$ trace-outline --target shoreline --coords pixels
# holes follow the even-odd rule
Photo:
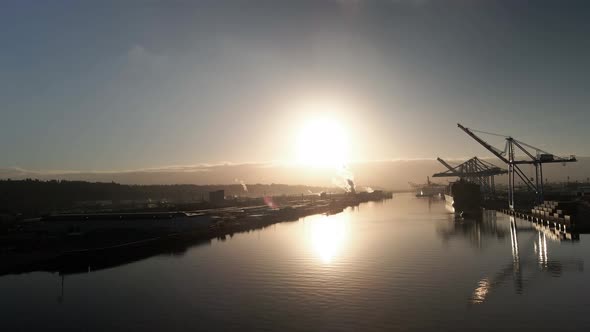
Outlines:
[[[343,212],[345,208],[357,206],[363,203],[381,201],[392,198],[392,193],[375,192],[370,194],[356,195],[343,195],[328,199],[328,204],[313,203],[305,207],[290,205],[259,216],[229,216],[223,217],[215,216],[214,221],[199,229],[183,232],[159,234],[141,238],[136,238],[130,241],[105,245],[80,247],[71,246],[64,240],[57,240],[43,248],[12,252],[4,250],[0,255],[0,276],[36,272],[46,272],[64,274],[83,273],[122,265],[159,255],[183,255],[190,247],[209,243],[214,239],[223,240],[236,234],[262,229],[277,223],[297,221],[301,218],[321,214],[335,214]]]

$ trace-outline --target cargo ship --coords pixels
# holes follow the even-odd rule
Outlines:
[[[419,184],[409,183],[411,187],[416,190],[416,197],[430,197],[442,195],[445,191],[446,186],[442,184],[434,183],[430,181],[428,176],[426,184]]]
[[[460,180],[455,182],[450,183],[445,194],[445,200],[448,206],[456,213],[463,217],[475,217],[479,215],[482,201],[480,185],[469,182]]]

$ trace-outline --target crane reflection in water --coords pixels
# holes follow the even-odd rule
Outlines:
[[[514,284],[514,289],[517,294],[522,294],[527,284],[543,273],[549,273],[554,277],[559,277],[564,271],[583,271],[583,261],[579,259],[568,259],[567,261],[549,258],[548,241],[562,241],[562,238],[552,231],[524,220],[517,219],[512,216],[499,218],[494,211],[484,210],[481,220],[456,219],[453,214],[449,214],[449,223],[444,227],[437,230],[445,242],[456,236],[467,238],[472,246],[480,250],[486,250],[488,246],[493,246],[493,242],[485,239],[506,239],[510,236],[510,245],[511,259],[500,270],[493,274],[485,276],[478,281],[468,300],[469,304],[483,304],[493,292],[511,280]]]
[[[584,267],[583,261],[576,259],[565,261],[549,260],[548,255],[547,242],[548,238],[557,241],[561,240],[556,236],[552,235],[549,230],[536,228],[531,224],[520,229],[515,217],[510,216],[510,234],[512,261],[499,271],[492,277],[484,277],[478,283],[469,301],[470,304],[482,304],[487,300],[492,290],[501,286],[508,280],[512,279],[514,283],[516,294],[522,294],[526,284],[539,274],[535,270],[542,273],[547,272],[551,273],[553,277],[559,277],[564,271],[571,270],[582,272]],[[521,250],[525,248],[529,248],[530,241],[534,241],[533,244],[534,259],[532,259],[525,253],[521,256]],[[532,233],[532,236],[521,240],[519,248],[519,231],[526,231]],[[533,274],[523,278],[525,269]],[[533,260],[536,260],[536,270],[534,266]]]

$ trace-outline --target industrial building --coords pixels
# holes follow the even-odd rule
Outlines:
[[[215,204],[219,204],[224,202],[225,200],[225,194],[224,190],[218,190],[214,191],[210,191],[209,194],[209,202]]]

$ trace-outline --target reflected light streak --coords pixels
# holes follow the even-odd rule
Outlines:
[[[538,256],[539,264],[542,266],[546,267],[548,262],[547,251],[547,241],[546,234],[541,232],[539,232],[538,243]]]
[[[481,304],[485,301],[490,289],[491,285],[489,279],[485,278],[481,280],[480,280],[478,284],[478,286],[474,291],[471,301],[472,304]]]
[[[314,252],[316,253],[323,263],[328,264],[341,252],[347,240],[349,231],[348,227],[348,223],[344,215],[334,215],[329,217],[325,216],[322,216],[312,221],[310,227],[309,239]]]
[[[515,219],[512,215],[510,218],[510,224],[511,242],[512,250],[513,262],[517,263],[519,260],[519,253],[518,244],[517,231]]]

